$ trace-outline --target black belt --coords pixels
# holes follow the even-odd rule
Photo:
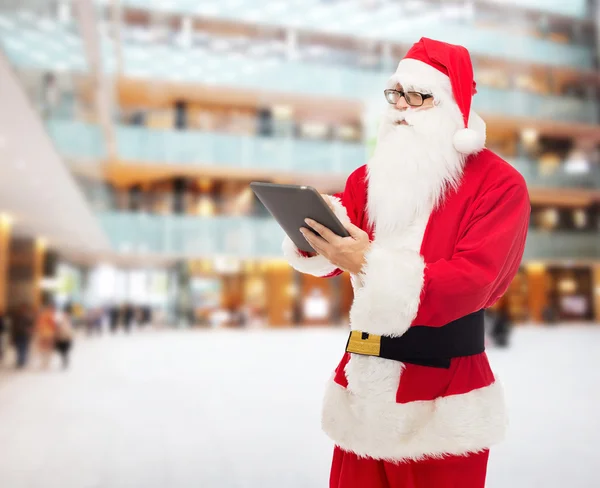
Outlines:
[[[348,340],[346,351],[351,353],[372,356],[430,367],[449,368],[451,358],[469,356],[481,353],[485,351],[484,336],[484,311],[480,310],[440,327],[418,326],[412,326],[400,337],[379,336],[359,331],[352,331]]]

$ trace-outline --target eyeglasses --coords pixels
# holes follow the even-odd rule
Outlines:
[[[404,97],[407,104],[413,107],[418,107],[422,106],[425,100],[434,96],[430,94],[424,94],[417,92],[405,92],[400,90],[390,89],[385,89],[384,92],[387,102],[393,105],[397,104],[400,98]]]

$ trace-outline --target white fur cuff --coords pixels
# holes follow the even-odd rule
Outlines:
[[[350,314],[351,329],[379,335],[394,336],[401,336],[410,326],[418,311],[421,292],[423,286],[425,265],[423,259],[418,252],[408,250],[383,247],[375,241],[367,255],[364,271],[361,275],[363,286],[355,291],[355,298]]]
[[[308,257],[302,256],[292,240],[286,235],[282,244],[282,248],[284,256],[292,267],[300,272],[320,277],[329,275],[339,269],[323,256],[319,255]],[[333,205],[335,214],[344,225],[350,221],[345,208],[341,203],[340,199],[332,196],[326,195],[332,205]]]

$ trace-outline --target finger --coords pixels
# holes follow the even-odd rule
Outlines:
[[[326,251],[327,241],[318,236],[308,229],[306,228],[299,228],[304,237],[315,250],[321,254]]]
[[[305,222],[313,229],[325,240],[330,243],[333,243],[335,240],[341,238],[332,231],[323,225],[311,219],[306,218]]]
[[[354,239],[358,239],[364,235],[366,234],[366,232],[362,230],[362,229],[355,225],[350,222],[346,222],[344,225],[346,229]]]

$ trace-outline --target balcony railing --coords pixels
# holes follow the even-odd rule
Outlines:
[[[528,234],[526,247],[524,257],[525,260],[552,259],[596,259],[600,258],[600,231],[575,231],[571,232],[563,231],[546,231],[531,229]]]
[[[241,258],[255,258],[280,257],[283,232],[273,219],[253,217],[203,217],[179,215],[151,215],[126,212],[105,212],[97,214],[116,251],[127,253],[143,253],[190,257],[223,255]],[[524,258],[528,260],[541,259],[589,259],[600,258],[600,241],[598,232],[546,232],[530,229]]]
[[[104,212],[98,214],[100,221],[108,235],[115,250],[125,253],[158,254],[169,256],[188,257],[223,255],[242,258],[255,258],[280,257],[283,232],[276,222],[269,218],[235,217],[203,217],[180,215],[161,216],[123,212]]]
[[[60,154],[65,157],[95,164],[106,158],[106,149],[104,136],[99,125],[76,120],[54,118],[47,121],[46,125],[48,132]]]
[[[125,41],[122,45],[124,76],[211,83],[246,83],[246,77],[253,78],[253,72],[268,73],[268,65],[276,70],[292,70],[297,77],[297,64],[305,78],[296,79],[307,93],[312,89],[317,93],[323,93],[319,83],[312,79],[313,71],[329,73],[329,66],[338,68],[347,63],[345,55],[322,62],[294,62],[275,55],[260,57],[243,52],[217,52],[204,42],[189,49],[173,43],[148,43],[141,45]],[[593,68],[594,52],[591,48],[509,33],[500,29],[483,29],[468,23],[439,22],[431,25],[390,29],[390,35],[383,34],[382,21],[375,16],[364,16],[374,24],[373,32],[362,34],[366,38],[408,44],[415,42],[422,35],[464,45],[476,54],[547,65],[589,70]],[[34,69],[84,72],[88,69],[81,38],[74,22],[63,23],[50,19],[43,19],[27,12],[13,13],[0,13],[0,43],[12,62],[19,67]],[[114,73],[117,63],[112,49],[103,49],[103,65],[109,73]],[[335,28],[334,33],[351,36],[358,35],[357,26],[353,26],[346,31]],[[105,34],[101,39],[102,46],[111,46],[110,38]],[[279,23],[296,22],[296,16],[290,16]],[[226,15],[234,17],[237,9],[228,8]],[[287,85],[279,85],[277,90],[290,90]],[[344,86],[334,88],[340,96]],[[356,68],[347,68],[354,72],[361,71]],[[329,22],[329,33],[334,23]],[[295,79],[290,76],[288,80],[293,83]],[[386,69],[386,76],[392,74]],[[314,20],[307,27],[314,25]]]
[[[368,159],[368,149],[365,144],[334,141],[313,141],[290,138],[240,135],[193,131],[159,130],[133,126],[119,126],[117,131],[119,156],[121,160],[149,164],[218,166],[234,169],[253,169],[257,170],[301,173],[348,174],[354,169],[366,163]],[[96,164],[105,157],[106,153],[100,128],[96,125],[81,122],[52,119],[47,124],[49,132],[61,154],[79,161]],[[521,158],[510,161],[523,175],[530,186],[554,188],[566,187],[579,188],[600,188],[600,168],[596,165],[590,165],[587,171],[579,173],[567,172],[567,165],[562,164],[551,174],[542,173],[535,161]]]
[[[474,53],[520,59],[540,63],[590,67],[593,54],[590,49],[538,38],[525,34],[508,34],[506,30],[480,27],[473,20],[473,15],[466,8],[461,14],[461,20],[445,17],[443,8],[425,4],[421,6],[419,14],[412,16],[402,9],[402,2],[390,2],[387,9],[362,10],[356,4],[348,5],[341,3],[310,0],[283,3],[275,9],[265,8],[258,10],[255,1],[239,1],[233,9],[227,2],[198,4],[183,0],[169,2],[164,8],[171,12],[204,16],[230,21],[252,22],[285,28],[316,31],[326,33],[406,44],[414,42],[423,36],[464,45]],[[531,0],[519,1],[513,0],[511,8],[531,6],[543,10],[581,17],[585,16],[587,8],[584,0],[559,1],[555,0]],[[125,5],[148,9],[148,2],[144,0],[124,0]],[[533,32],[537,25],[532,22],[530,27]]]

